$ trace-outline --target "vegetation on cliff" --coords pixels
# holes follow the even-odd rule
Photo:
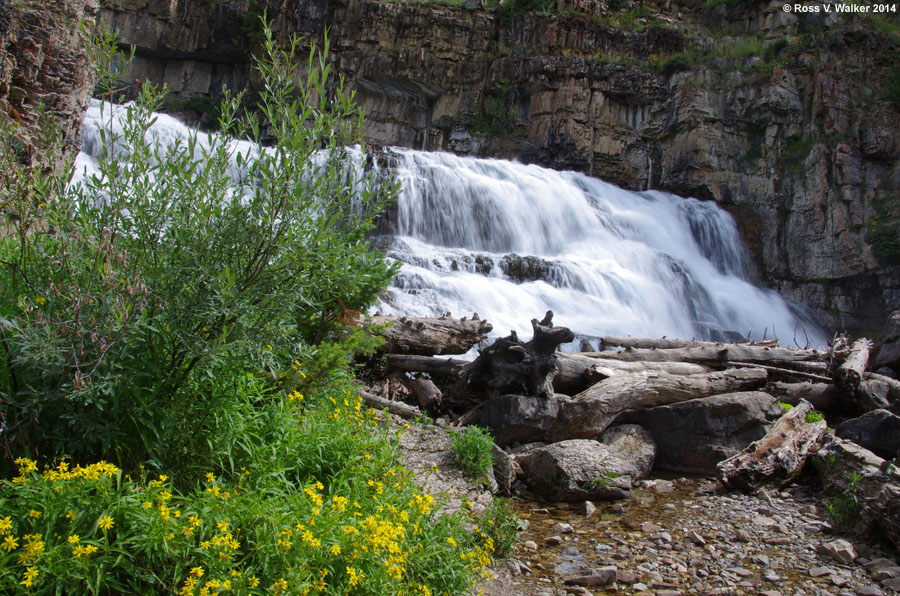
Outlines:
[[[281,50],[266,29],[265,58],[256,65],[265,84],[255,113],[239,114],[240,97],[226,96],[221,115],[222,136],[200,137],[164,149],[156,144],[152,123],[164,92],[146,83],[132,105],[102,108],[111,125],[102,134],[106,150],[95,171],[80,183],[30,169],[17,161],[15,129],[4,129],[0,199],[0,431],[5,479],[0,497],[0,588],[4,593],[355,594],[461,594],[495,554],[492,517],[481,530],[465,531],[472,517],[463,513],[439,515],[433,497],[418,491],[412,478],[398,463],[395,431],[375,412],[365,410],[351,380],[352,355],[374,349],[375,341],[364,331],[341,324],[347,312],[366,308],[395,273],[364,238],[394,188],[347,169],[344,147],[357,138],[362,113],[344,93],[329,91],[326,52],[312,54],[298,78],[295,42]],[[95,49],[106,76],[116,59],[114,39],[105,35]],[[109,76],[103,89],[116,91]]]

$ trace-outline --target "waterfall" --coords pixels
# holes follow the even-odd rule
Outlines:
[[[606,334],[714,339],[751,335],[757,339],[777,333],[786,344],[802,326],[814,345],[824,345],[825,335],[797,308],[789,306],[777,293],[754,285],[747,276],[747,259],[732,217],[714,204],[655,191],[637,193],[573,172],[560,172],[508,161],[481,159],[395,148],[387,150],[387,160],[367,160],[358,149],[349,152],[357,167],[367,163],[381,176],[393,175],[401,184],[393,234],[378,240],[389,258],[402,262],[401,273],[376,308],[387,313],[414,316],[431,316],[451,312],[455,316],[470,316],[474,311],[494,325],[495,335],[504,335],[514,328],[524,338],[530,333],[529,320],[552,308],[555,324],[569,327],[581,338],[595,338]],[[115,118],[100,117],[100,102],[93,101],[83,124],[83,148],[77,159],[73,184],[82,177],[96,173],[95,160],[102,150],[101,126],[116,126]],[[164,147],[188,136],[189,129],[170,116],[159,115],[150,133]],[[253,152],[251,144],[238,143],[235,151]],[[198,133],[198,148],[206,146],[207,135]]]
[[[469,158],[403,149],[391,149],[390,169],[401,183],[395,234],[384,243],[389,257],[403,262],[399,277],[384,297],[379,309],[387,313],[422,316],[452,312],[456,317],[476,313],[494,324],[495,332],[505,335],[511,329],[528,336],[528,320],[552,308],[555,324],[568,326],[583,339],[612,334],[710,339],[723,339],[750,334],[757,339],[776,333],[789,345],[796,332],[801,344],[807,341],[803,329],[814,344],[824,344],[825,338],[817,326],[774,292],[754,285],[747,276],[748,261],[733,218],[714,204],[656,191],[637,193],[573,172],[560,172],[508,161]]]

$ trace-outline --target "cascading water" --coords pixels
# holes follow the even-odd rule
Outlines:
[[[513,162],[467,158],[394,148],[390,168],[403,187],[397,208],[396,233],[387,245],[388,255],[403,262],[400,275],[381,305],[385,313],[425,316],[452,312],[456,317],[476,312],[502,334],[514,329],[527,335],[529,319],[551,309],[555,312],[554,323],[570,327],[583,337],[617,334],[717,339],[736,333],[760,339],[767,330],[789,340],[795,335],[805,344],[807,334],[813,344],[825,343],[821,331],[774,292],[754,286],[747,278],[747,260],[732,217],[713,204],[655,191],[636,193],[572,172],[559,172]]]
[[[742,246],[733,219],[715,205],[655,191],[633,193],[577,173],[556,171],[504,161],[467,158],[403,149],[390,149],[389,166],[378,168],[380,176],[392,173],[401,184],[395,232],[381,241],[389,257],[403,262],[400,274],[377,308],[384,312],[414,316],[429,316],[452,312],[456,317],[476,313],[492,323],[498,336],[514,329],[527,337],[529,319],[553,309],[555,324],[568,326],[582,338],[613,334],[719,339],[732,332],[761,338],[766,328],[788,340],[802,326],[814,345],[825,343],[821,330],[789,307],[777,293],[754,286],[748,279]],[[101,127],[116,126],[115,106],[102,118],[99,102],[93,101],[84,119],[83,152],[78,156],[74,181],[97,172],[93,165],[102,148]],[[162,146],[186,139],[190,130],[171,117],[160,115],[150,131]],[[350,157],[361,167],[365,156],[353,150]],[[235,152],[254,151],[250,144],[237,143]],[[205,146],[206,135],[198,135],[198,150]]]

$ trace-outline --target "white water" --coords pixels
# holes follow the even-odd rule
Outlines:
[[[513,328],[524,338],[530,334],[529,320],[552,308],[555,324],[569,327],[581,337],[621,334],[691,338],[719,338],[724,331],[757,338],[776,333],[789,345],[795,333],[805,343],[802,326],[815,346],[824,343],[823,333],[807,320],[801,320],[779,295],[749,282],[746,259],[733,219],[715,205],[655,191],[634,193],[582,175],[498,160],[486,160],[392,148],[390,169],[403,186],[397,205],[396,235],[388,240],[388,257],[402,261],[402,271],[377,308],[385,312],[424,317],[452,312],[454,316],[470,316],[474,311],[494,325],[495,335],[505,335]],[[96,161],[103,149],[102,126],[117,128],[117,106],[106,106],[102,116],[99,102],[93,101],[83,124],[83,151],[78,155],[73,182],[97,172]],[[190,130],[173,118],[160,114],[150,132],[163,147],[187,140]],[[517,281],[504,274],[500,263],[511,253],[535,258],[542,272]],[[199,132],[194,159],[201,159],[210,137]],[[248,155],[255,150],[250,144],[238,143],[234,150]],[[247,174],[235,165],[232,174],[235,180]],[[352,153],[358,167],[364,158],[358,151]]]
[[[404,263],[399,277],[382,306],[384,312],[424,316],[450,312],[459,317],[474,312],[493,323],[496,333],[505,334],[512,329],[527,337],[530,331],[529,320],[552,308],[555,324],[568,326],[583,337],[617,334],[690,338],[716,338],[728,331],[757,339],[777,333],[789,345],[796,329],[800,344],[806,343],[803,327],[814,344],[824,343],[824,336],[812,322],[801,320],[777,293],[756,286],[748,280],[746,256],[732,217],[713,204],[655,191],[635,193],[574,172],[561,172],[505,161],[466,158],[394,148],[395,162],[390,165],[404,188],[399,199],[397,233],[387,253]],[[519,283],[503,274],[498,264],[508,253],[538,257],[548,271],[539,279]],[[494,264],[487,274],[482,273],[486,259]]]

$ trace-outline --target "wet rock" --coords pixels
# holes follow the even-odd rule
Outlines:
[[[766,434],[770,421],[776,414],[773,406],[777,405],[774,396],[761,392],[738,392],[651,408],[628,418],[649,431],[657,445],[657,452],[655,464],[658,469],[690,474],[715,475],[717,463],[737,453]]]
[[[571,524],[559,522],[552,526],[550,531],[555,534],[569,534],[574,533],[574,529]]]
[[[832,574],[834,572],[830,568],[824,567],[813,567],[815,568],[810,568],[808,572],[810,576],[814,578]]]
[[[516,462],[521,466],[525,480],[534,491],[547,498],[562,501],[574,502],[589,499],[613,499],[624,498],[630,493],[633,475],[638,472],[631,463],[625,460],[607,446],[596,441],[584,439],[575,439],[557,443],[529,451],[516,457]]]
[[[558,536],[550,536],[544,539],[544,545],[549,546],[556,546],[560,545],[563,541],[562,537]]]
[[[838,426],[835,434],[840,438],[852,441],[886,459],[890,459],[900,456],[900,417],[884,409],[879,409],[868,412],[859,417],[844,422]]]
[[[525,550],[532,551],[536,551],[537,549],[537,545],[534,541],[530,540],[529,540],[522,542],[522,545]]]
[[[503,446],[519,443],[529,443],[543,440],[547,432],[555,421],[558,413],[558,404],[555,398],[515,395],[501,395],[484,402],[481,418],[481,423],[492,430],[496,444]]]
[[[607,429],[600,437],[599,441],[613,450],[620,456],[631,462],[637,473],[632,477],[635,479],[649,476],[654,464],[657,449],[650,432],[638,425],[624,424]]]
[[[617,568],[614,566],[606,566],[591,570],[589,574],[571,577],[564,580],[565,585],[574,585],[586,587],[607,586],[617,581]]]
[[[884,592],[876,586],[862,586],[857,588],[855,592],[856,596],[884,596]]]
[[[586,501],[581,505],[580,513],[586,517],[592,516],[596,511],[596,506],[590,501]]]

